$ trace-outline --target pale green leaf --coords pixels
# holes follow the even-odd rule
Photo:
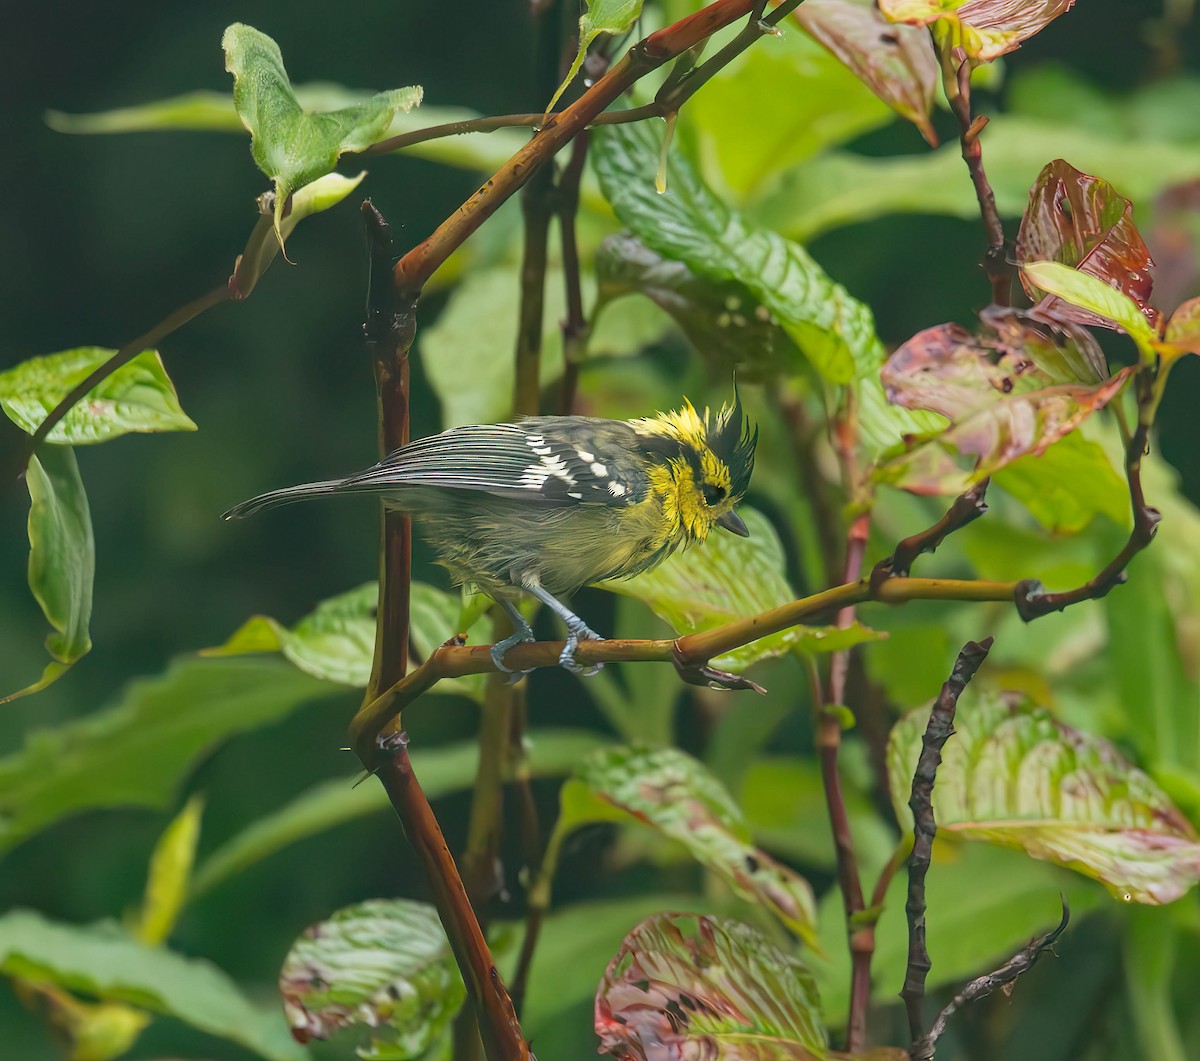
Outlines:
[[[52,660],[45,665],[41,679],[2,699],[0,703],[39,691],[57,679],[92,647],[89,632],[95,564],[95,549],[88,501],[71,447],[47,445],[31,456],[25,477],[31,498],[28,526],[30,546],[27,573],[29,587],[53,630],[44,642]]]
[[[337,687],[319,681],[279,661],[267,659],[200,660],[185,658],[173,664],[164,675],[131,683],[118,703],[78,720],[30,733],[21,749],[0,760],[0,851],[46,826],[81,811],[117,807],[164,808],[193,763],[221,740],[283,718],[302,704],[337,691]]]
[[[1041,261],[1024,263],[1021,267],[1022,274],[1036,287],[1059,297],[1073,305],[1113,321],[1130,335],[1145,358],[1153,357],[1152,344],[1157,337],[1151,324],[1130,297],[1101,279],[1058,262]]]
[[[88,391],[49,433],[48,442],[81,445],[102,442],[130,432],[191,431],[197,427],[181,410],[176,392],[156,350],[145,350]],[[77,384],[116,354],[115,350],[98,347],[81,347],[30,359],[0,374],[0,407],[21,428],[31,434],[69,391]]]
[[[135,938],[149,945],[160,944],[167,939],[175,925],[188,893],[205,800],[199,795],[193,795],[159,838],[151,857],[144,898],[131,932]]]
[[[547,113],[553,110],[555,104],[578,73],[593,41],[602,34],[616,35],[627,32],[640,16],[644,0],[586,0],[586,8],[579,20],[578,48],[571,65],[563,81],[556,90],[546,108]]]
[[[395,113],[415,108],[423,98],[421,88],[411,87],[382,92],[365,101],[335,110],[315,113],[306,111],[297,99],[284,66],[280,50],[274,40],[250,26],[236,22],[226,29],[222,39],[227,69],[234,77],[234,102],[238,115],[252,135],[252,154],[258,167],[273,180],[276,192],[275,225],[278,235],[285,204],[294,191],[332,171],[342,153],[362,150],[386,137]]]
[[[733,1061],[821,1061],[827,1057],[827,1038],[821,1022],[816,980],[806,964],[751,927],[735,921],[695,915],[661,914],[650,917],[631,931],[609,965],[596,996],[596,1028],[603,1052],[649,1060],[663,1056],[722,1058]]]
[[[362,1023],[372,1029],[371,1043],[364,1056],[384,1056],[401,1061],[418,1058],[435,1043],[464,1002],[466,991],[439,917],[433,905],[402,899],[374,899],[341,909],[326,920],[311,927],[295,941],[282,966],[279,984],[285,1010],[294,1033],[303,1041],[329,1038],[336,1030]]]
[[[944,749],[932,801],[940,834],[1019,848],[1033,857],[1055,862],[1101,881],[1117,898],[1159,905],[1181,897],[1200,877],[1200,841],[1190,824],[1155,783],[1125,759],[1107,741],[1060,724],[1044,709],[1015,710],[999,698],[975,696],[958,706],[954,735]],[[912,821],[906,803],[929,711],[921,708],[901,719],[892,730],[888,755],[889,779],[897,815],[903,823]]]
[[[787,581],[782,545],[771,523],[757,511],[743,508],[739,511],[751,535],[745,539],[717,529],[704,544],[674,554],[655,568],[628,580],[611,580],[599,584],[615,592],[644,601],[680,635],[709,629],[791,602],[796,595]],[[716,667],[738,673],[755,662],[791,651],[821,653],[838,651],[880,636],[857,623],[847,628],[799,626],[759,639],[711,662]]]
[[[638,822],[683,845],[695,860],[725,878],[739,895],[772,911],[795,932],[811,941],[816,907],[811,887],[805,879],[752,844],[740,809],[714,776],[702,764],[679,750],[612,747],[599,750],[580,762],[561,793],[561,812],[547,854],[547,867],[554,867],[562,841],[583,825],[598,821]]]
[[[940,48],[948,56],[953,47],[962,47],[969,58],[980,61],[992,60],[1015,49],[1071,7],[1076,0],[1027,0],[997,3],[986,0],[879,0],[879,8],[887,20],[921,26],[932,25]]]
[[[224,972],[206,961],[184,957],[160,947],[147,947],[111,924],[76,926],[53,922],[30,910],[14,910],[0,917],[0,969],[7,975],[39,980],[108,1000],[122,1002],[184,1021],[194,1028],[239,1044],[272,1061],[300,1061],[308,1055],[290,1038],[285,1022],[275,1007],[260,1008],[250,1003]]]

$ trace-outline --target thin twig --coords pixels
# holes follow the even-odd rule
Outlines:
[[[943,746],[953,731],[954,716],[959,697],[986,657],[993,640],[989,637],[978,643],[968,642],[959,654],[950,677],[944,684],[934,705],[923,737],[922,748],[914,775],[909,803],[914,819],[914,841],[909,863],[909,883],[906,910],[909,929],[908,959],[904,984],[899,996],[905,1001],[912,1042],[917,1042],[924,1034],[923,1007],[926,976],[931,965],[925,942],[925,880],[929,866],[936,826],[932,805],[932,793]]]
[[[991,478],[985,478],[958,497],[944,515],[930,527],[901,541],[890,556],[877,563],[871,575],[873,582],[880,582],[891,577],[907,577],[916,558],[922,554],[934,552],[950,534],[966,526],[987,512],[985,496]]]
[[[561,324],[564,370],[559,396],[558,410],[561,415],[570,415],[574,408],[579,375],[586,350],[587,326],[582,297],[581,273],[576,226],[580,187],[589,145],[589,134],[585,130],[573,142],[571,156],[559,179],[558,209],[566,308],[566,315]]]
[[[939,1013],[928,1033],[909,1047],[911,1061],[933,1061],[936,1043],[944,1031],[948,1021],[955,1011],[968,1003],[988,995],[998,988],[1005,988],[1033,967],[1047,950],[1051,949],[1069,924],[1070,916],[1069,904],[1065,896],[1061,896],[1062,914],[1059,925],[1045,935],[1034,939],[1004,965],[992,972],[971,980]]]

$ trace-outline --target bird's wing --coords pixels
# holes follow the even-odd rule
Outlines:
[[[539,417],[512,424],[465,426],[414,441],[389,455],[376,466],[341,482],[340,489],[384,491],[393,486],[419,486],[480,491],[495,495],[559,504],[582,503],[614,505],[632,504],[646,497],[647,479],[637,455],[638,436],[626,424],[609,421],[588,421],[582,418]],[[595,452],[600,446],[599,434],[606,443],[605,454]]]

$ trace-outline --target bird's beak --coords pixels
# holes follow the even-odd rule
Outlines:
[[[744,522],[735,511],[731,510],[716,519],[716,524],[726,530],[734,534],[744,538],[750,536],[749,531]]]

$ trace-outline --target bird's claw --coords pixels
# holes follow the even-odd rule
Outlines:
[[[528,670],[515,670],[504,665],[503,659],[508,650],[518,644],[530,642],[534,640],[531,634],[527,636],[517,633],[496,643],[490,648],[490,657],[497,670],[509,676],[505,684],[514,685],[532,672]]]
[[[602,641],[603,637],[585,625],[581,624],[578,628],[569,628],[568,637],[559,658],[559,664],[565,669],[574,674],[585,677],[595,676],[602,668],[603,664],[598,662],[586,665],[582,665],[575,660],[575,652],[581,640]]]

